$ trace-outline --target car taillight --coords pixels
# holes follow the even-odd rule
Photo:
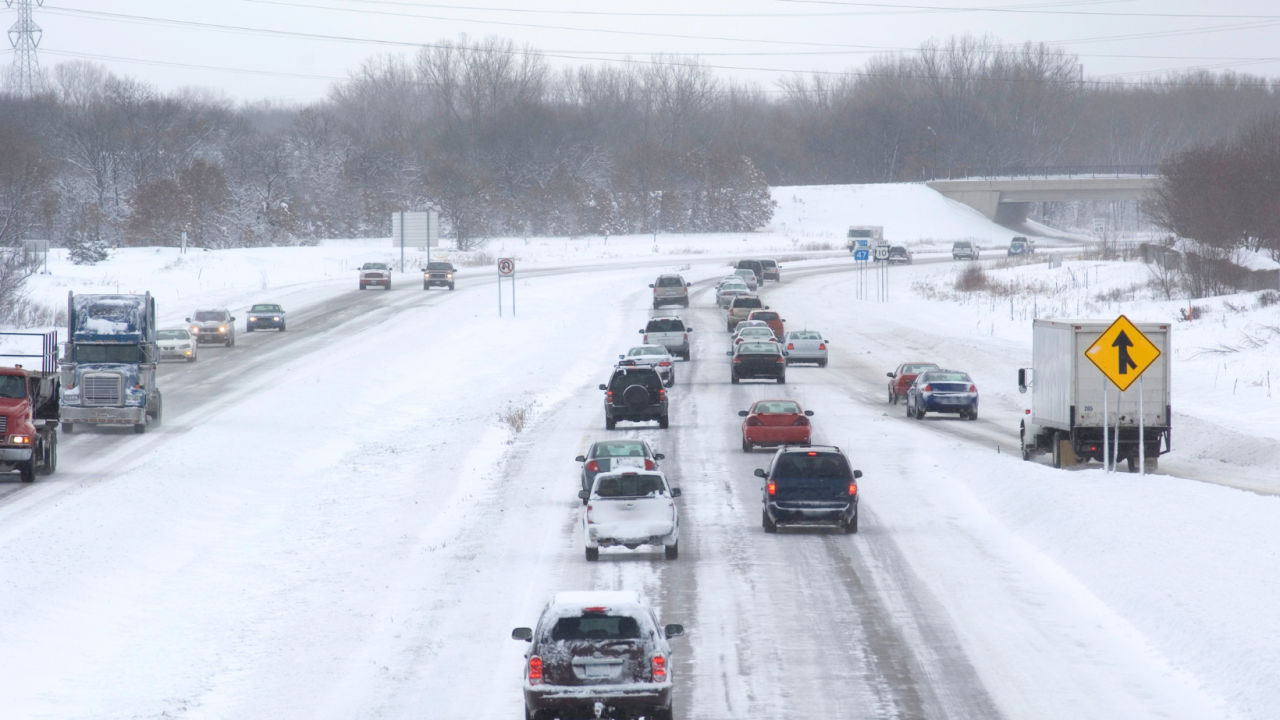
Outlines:
[[[761,426],[764,424],[758,418],[754,416],[749,416],[745,422],[745,425],[750,426]]]
[[[594,521],[592,515],[593,506],[588,505],[586,511],[586,520],[587,524],[594,524]]]
[[[857,491],[857,485],[854,483],[850,483],[849,488],[849,495],[852,496],[856,495]]]
[[[645,463],[645,470],[652,470],[656,469],[656,465],[653,460],[646,458]]]
[[[606,391],[606,402],[612,402],[612,391]]]
[[[976,393],[976,387],[975,385],[971,385],[968,390],[968,392],[972,393]]]
[[[687,343],[688,341],[688,336],[686,332],[684,335],[683,333],[683,341]]]
[[[665,394],[665,390],[663,389],[659,389],[659,400],[664,400],[666,399]]]
[[[667,367],[671,365],[671,363],[667,361],[663,361],[659,363],[660,368],[661,367]]]
[[[821,350],[826,350],[825,343],[820,343],[819,348]]]
[[[543,676],[542,669],[542,660],[537,656],[531,656],[528,662],[528,680],[530,684],[541,684]]]
[[[794,426],[809,426],[810,422],[807,417],[803,416],[799,416],[792,424]]]
[[[767,494],[772,497],[776,495],[776,483],[772,481],[767,483]]]
[[[601,472],[597,461],[592,460],[587,463],[585,467],[588,472]]]
[[[927,384],[924,388],[924,391],[932,392],[932,389],[931,384]]]
[[[643,342],[647,344],[649,342],[647,334],[646,333],[643,337]]]
[[[789,350],[794,350],[794,344],[792,343],[788,343],[787,348]]]
[[[776,359],[776,363],[783,364],[781,363],[786,363],[786,358],[782,356],[780,356]]]
[[[734,364],[735,363],[740,363],[742,362],[742,358],[737,356],[736,355],[733,359]]]
[[[661,655],[655,655],[652,660],[652,676],[654,682],[665,682],[667,678],[665,662],[665,657]]]

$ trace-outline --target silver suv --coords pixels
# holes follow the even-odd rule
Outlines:
[[[648,286],[654,290],[653,305],[655,309],[668,304],[675,304],[689,307],[688,289],[691,285],[679,275],[660,275],[654,283]]]
[[[191,333],[196,339],[198,344],[220,343],[228,347],[235,345],[235,317],[226,309],[205,309],[196,311],[193,317],[186,318]]]
[[[978,260],[980,253],[978,247],[970,241],[964,240],[954,242],[952,250],[953,260],[965,259]]]

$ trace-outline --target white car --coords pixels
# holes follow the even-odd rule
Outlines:
[[[753,269],[746,268],[742,268],[734,271],[734,275],[740,277],[750,290],[754,293],[758,288],[758,279]]]
[[[735,332],[734,341],[735,345],[748,341],[755,342],[777,342],[777,338],[769,327],[741,327]]]
[[[740,296],[752,295],[752,291],[736,276],[730,280],[721,283],[716,292],[717,305],[722,308],[728,307],[733,298]]]
[[[631,348],[625,355],[619,355],[620,364],[647,365],[655,368],[666,387],[672,387],[675,383],[675,359],[665,346],[649,344]]]
[[[173,358],[183,359],[189,362],[196,362],[198,355],[198,343],[186,328],[159,329],[157,336],[157,345],[161,353],[161,360]]]
[[[667,560],[678,559],[679,515],[674,500],[681,495],[680,488],[671,488],[662,471],[626,470],[596,474],[591,491],[582,490],[578,496],[588,502],[580,517],[587,561],[598,561],[600,548],[621,546],[633,550],[641,546],[663,546]]]
[[[805,363],[815,363],[820,367],[826,367],[828,360],[828,346],[830,342],[822,338],[822,334],[817,331],[801,330],[785,332],[784,346],[788,353],[787,360],[788,364]]]

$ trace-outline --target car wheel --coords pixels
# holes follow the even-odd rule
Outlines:
[[[817,364],[819,368],[825,368],[827,365],[827,360],[819,360]]]
[[[451,283],[449,286],[449,290],[452,291],[455,289],[455,284]]]
[[[969,411],[968,419],[975,422],[978,418],[978,410],[975,408]]]
[[[890,390],[888,393],[888,403],[895,405],[897,404],[897,396]]]
[[[669,416],[664,414],[659,420],[659,427],[662,429],[669,429]]]
[[[762,511],[762,524],[763,528],[766,533],[777,533],[777,526],[775,522],[771,520],[766,511]]]
[[[678,542],[674,545],[664,547],[665,553],[665,558],[668,560],[676,560],[679,556],[679,549]]]
[[[660,304],[656,302],[652,304],[654,309],[658,309],[660,308]]]
[[[61,428],[62,432],[68,434],[72,434],[74,431],[74,424],[69,422],[61,422]]]
[[[254,332],[254,328],[251,326],[246,326],[246,333],[250,333]]]
[[[924,409],[917,407],[915,411],[915,419],[920,420],[924,419],[926,413]]]
[[[616,420],[610,417],[606,416],[606,429],[611,430],[616,429]]]
[[[286,325],[283,321],[280,326],[279,331],[282,332],[286,331]]]
[[[785,384],[785,374],[783,375],[778,377],[777,379],[777,383],[780,384]]]
[[[753,448],[753,444],[744,437],[742,441],[742,452],[747,453],[752,452]]]
[[[187,360],[188,363],[195,362],[197,358],[197,356],[194,352]]]
[[[385,290],[388,291],[391,289],[391,283],[388,282],[385,287]]]
[[[585,556],[587,561],[592,562],[598,561],[599,557],[599,548],[585,548]]]
[[[359,290],[364,291],[362,290],[366,290],[366,286],[362,284],[362,285],[359,286]]]
[[[673,710],[670,706],[666,708],[654,708],[648,716],[654,720],[673,720],[674,715]]]
[[[844,525],[844,532],[847,534],[856,534],[858,531],[858,514],[855,510],[855,513],[851,519]]]
[[[739,384],[740,380],[736,375],[731,375],[731,383],[734,384]]]
[[[429,285],[425,281],[423,287],[424,291],[429,290]]]

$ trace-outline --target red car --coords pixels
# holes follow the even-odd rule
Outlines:
[[[766,310],[755,310],[750,313],[747,320],[756,320],[765,322],[769,328],[773,331],[775,337],[781,339],[784,335],[784,321],[776,311]]]
[[[797,401],[782,399],[756,401],[749,411],[740,411],[739,415],[746,418],[742,424],[742,452],[751,452],[755,446],[803,445],[807,446],[811,444],[811,424],[808,418],[815,414],[811,411],[803,410]]]
[[[897,405],[900,398],[905,399],[908,389],[914,382],[917,376],[922,372],[941,369],[937,364],[925,362],[911,362],[902,364],[894,371],[886,374],[891,379],[888,385],[888,403]]]

